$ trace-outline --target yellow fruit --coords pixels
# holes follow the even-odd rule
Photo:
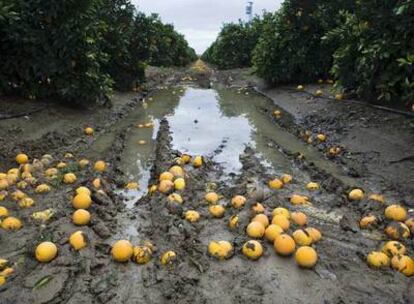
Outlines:
[[[285,175],[282,175],[280,179],[281,179],[282,183],[285,184],[291,183],[291,182],[293,178],[292,176],[288,174],[283,174]]]
[[[79,163],[80,168],[82,168],[82,169],[88,166],[89,164],[89,160],[85,159],[81,159],[78,163]]]
[[[94,133],[94,129],[90,127],[88,127],[84,129],[84,133],[89,136],[93,135]]]
[[[290,222],[286,217],[285,215],[281,214],[277,215],[275,215],[272,220],[272,224],[278,225],[279,226],[285,231],[287,231],[288,230],[290,226]]]
[[[97,161],[94,165],[94,170],[100,172],[104,172],[106,169],[106,163],[103,161]]]
[[[18,201],[28,196],[23,192],[19,190],[17,190],[15,191],[11,194],[11,199],[15,201]]]
[[[400,255],[404,255],[406,252],[406,248],[404,245],[397,241],[389,241],[385,243],[382,248],[382,252],[390,256],[393,256],[398,254]]]
[[[294,231],[292,235],[293,239],[294,239],[296,244],[300,246],[308,246],[312,244],[313,240],[309,233],[304,229],[299,229],[295,231]]]
[[[230,217],[228,225],[230,229],[236,229],[238,226],[238,222],[239,218],[238,215],[234,215]]]
[[[265,238],[269,241],[273,243],[276,237],[277,236],[284,233],[284,231],[280,226],[273,224],[272,224],[268,226],[265,231]]]
[[[6,278],[14,273],[14,269],[10,267],[8,267],[6,268],[0,272],[0,276],[4,277]]]
[[[174,187],[174,183],[170,180],[164,180],[160,181],[158,188],[159,191],[164,194],[167,194],[172,191]]]
[[[260,214],[265,212],[265,208],[264,207],[261,203],[257,203],[252,207],[252,211],[257,214]]]
[[[223,206],[219,205],[212,205],[210,206],[209,207],[209,211],[212,216],[216,218],[221,218],[223,217],[225,212],[225,208]]]
[[[306,230],[306,232],[310,235],[313,241],[311,242],[315,243],[319,242],[322,238],[322,234],[321,233],[318,229],[312,227],[308,227],[304,229]]]
[[[263,214],[259,214],[257,215],[250,221],[254,222],[256,221],[261,223],[265,228],[269,226],[269,220],[267,216]]]
[[[57,246],[54,243],[50,242],[42,242],[36,247],[35,254],[36,258],[39,262],[46,263],[47,263],[53,260],[57,256],[58,250]]]
[[[414,275],[414,261],[411,257],[404,255],[396,255],[392,257],[391,262],[392,267],[403,274],[408,277],[410,277]]]
[[[84,193],[80,193],[75,196],[72,201],[72,204],[75,209],[87,209],[91,206],[92,200],[90,196]]]
[[[414,218],[410,218],[405,221],[405,225],[410,229],[411,233],[414,233]],[[1,216],[1,211],[0,213],[0,218]]]
[[[76,231],[70,236],[69,241],[70,245],[72,246],[74,250],[78,251],[86,247],[87,245],[87,241],[85,236],[82,231]]]
[[[208,247],[208,251],[210,255],[217,258],[217,259],[222,260],[226,259],[230,257],[233,251],[233,247],[231,243],[227,241],[211,241]]]
[[[56,166],[58,169],[62,169],[68,166],[67,165],[67,164],[63,162],[59,162]]]
[[[17,183],[16,186],[18,189],[25,189],[27,186],[28,185],[26,181],[21,181]]]
[[[0,206],[0,218],[3,217],[7,217],[9,214],[8,209],[2,206]]]
[[[183,164],[187,164],[191,162],[191,156],[187,154],[182,154],[180,158],[180,159],[182,163]]]
[[[173,174],[174,177],[182,177],[184,176],[184,172],[182,168],[181,167],[176,165],[177,166],[172,166],[169,170],[170,173]]]
[[[318,183],[314,182],[311,182],[306,185],[306,189],[312,191],[320,189],[320,185]]]
[[[262,238],[265,232],[265,228],[262,223],[257,221],[253,221],[248,225],[246,229],[247,235],[253,238]]]
[[[326,135],[324,134],[317,134],[316,138],[321,142],[327,141],[326,140]]]
[[[302,85],[298,85],[297,88],[297,90],[302,91],[304,90],[304,86]]]
[[[101,186],[101,182],[100,178],[97,178],[93,180],[92,183],[95,188],[95,189],[99,189]]]
[[[335,99],[339,101],[343,100],[343,94],[336,94],[335,97]]]
[[[407,217],[407,212],[405,208],[399,205],[395,204],[394,204],[387,207],[384,212],[385,217],[390,220],[395,221],[404,221]]]
[[[64,156],[64,158],[70,158],[68,159],[74,158],[74,155],[71,153],[66,153]]]
[[[5,179],[0,179],[0,190],[4,190],[8,188],[9,186],[9,184],[7,180]]]
[[[231,203],[233,207],[238,209],[243,207],[246,202],[246,198],[245,197],[240,195],[237,195],[232,198]]]
[[[348,195],[349,200],[354,201],[359,201],[363,199],[364,197],[364,192],[360,189],[353,189]]]
[[[19,206],[22,208],[29,208],[33,206],[34,204],[34,200],[28,197],[24,197],[26,198],[22,198],[19,202]]]
[[[193,163],[193,167],[198,168],[202,166],[203,164],[203,160],[201,156],[196,156],[194,159]]]
[[[295,224],[299,226],[303,226],[307,224],[307,215],[302,212],[292,212],[291,215],[291,219],[293,222]]]
[[[168,199],[169,202],[175,202],[181,204],[183,203],[183,199],[181,195],[176,193],[173,193],[169,195],[167,199]]]
[[[280,189],[283,188],[284,185],[282,181],[278,179],[274,179],[270,181],[269,180],[269,184],[268,182],[270,188],[276,190],[276,189]]]
[[[174,175],[170,172],[165,172],[161,173],[159,177],[159,181],[167,180],[172,181],[173,181],[174,177]]]
[[[408,238],[410,235],[410,229],[403,223],[394,221],[387,225],[386,229],[385,227],[385,232],[388,236],[390,238],[394,240],[399,240],[404,238]]]
[[[301,205],[308,204],[309,202],[309,198],[305,196],[295,194],[291,196],[290,201],[293,205]]]
[[[249,240],[243,245],[242,249],[242,253],[248,258],[252,260],[256,260],[260,258],[262,256],[263,252],[263,248],[260,242],[253,240]]]
[[[210,192],[206,194],[204,198],[205,198],[205,199],[209,204],[213,204],[215,205],[219,201],[219,197],[217,193],[213,192]]]
[[[377,217],[374,215],[370,215],[362,217],[359,223],[360,228],[363,229],[371,228],[371,227],[376,225],[377,223]]]
[[[33,219],[38,220],[40,221],[45,222],[51,218],[54,214],[54,213],[53,209],[46,209],[46,210],[33,213],[32,216]]]
[[[44,174],[47,177],[55,177],[58,173],[58,169],[54,168],[50,168],[46,170]]]
[[[76,182],[77,178],[75,174],[71,173],[68,173],[63,176],[63,182],[66,184],[72,184]]]
[[[22,228],[22,224],[20,220],[14,217],[6,217],[1,223],[1,227],[5,230],[19,230]]]
[[[318,256],[316,252],[312,247],[307,246],[303,246],[299,248],[298,248],[295,254],[295,259],[298,265],[303,268],[312,268],[316,265],[318,258]]]
[[[111,251],[112,257],[115,261],[120,262],[126,262],[132,257],[133,253],[133,247],[131,243],[129,241],[125,240],[120,240],[116,242],[115,242],[113,246]]]
[[[388,267],[390,264],[390,260],[388,256],[385,253],[376,251],[372,251],[372,252],[368,254],[367,259],[368,264],[372,267],[375,268],[381,268]]]
[[[152,256],[152,249],[146,246],[137,246],[133,248],[133,260],[138,264],[146,264],[151,260]]]
[[[315,96],[320,97],[324,94],[323,93],[322,90],[318,90],[315,92]]]
[[[45,193],[50,192],[51,189],[50,186],[49,186],[45,184],[40,184],[42,185],[38,185],[35,190],[36,193]]]
[[[272,215],[273,217],[278,215],[282,215],[288,219],[290,219],[290,214],[289,210],[283,207],[279,207],[275,208],[272,212]]]
[[[283,113],[279,110],[275,110],[273,113],[273,114],[276,118],[280,118],[280,117],[282,114]]]
[[[276,237],[274,241],[274,248],[276,252],[280,255],[285,256],[292,255],[295,250],[296,246],[295,242],[293,238],[286,234],[281,234],[277,236]]]
[[[148,142],[147,141],[143,140],[139,140],[138,143],[140,145],[144,145]]]
[[[333,157],[334,157],[340,154],[341,152],[341,148],[337,147],[332,147],[328,149],[328,156]]]
[[[371,200],[376,201],[381,203],[385,203],[385,200],[383,195],[377,194],[372,194],[369,196],[369,200]]]
[[[139,188],[139,184],[136,182],[129,182],[125,185],[125,189],[131,190],[135,190]]]
[[[175,178],[174,185],[175,189],[181,191],[179,190],[184,190],[186,185],[185,180],[182,178],[177,178],[176,180]]]
[[[200,219],[200,215],[197,211],[191,210],[190,210],[185,213],[185,219],[190,222],[192,223],[196,222]]]
[[[80,193],[86,194],[90,196],[91,195],[91,191],[86,187],[82,186],[80,188],[79,186],[76,190],[76,194],[82,194]]]
[[[6,282],[6,278],[2,276],[0,276],[0,286],[3,286]]]
[[[90,213],[86,210],[82,209],[78,209],[73,213],[72,218],[74,224],[80,226],[88,225],[90,221],[91,217]]]
[[[19,154],[15,157],[17,158],[15,159],[17,163],[21,165],[22,164],[26,164],[28,161],[28,156],[25,154]]]
[[[148,192],[151,196],[153,194],[157,191],[157,185],[150,185],[152,186],[148,186]]]
[[[171,264],[176,260],[177,256],[175,252],[173,251],[166,251],[161,257],[161,264],[163,265],[167,265]]]

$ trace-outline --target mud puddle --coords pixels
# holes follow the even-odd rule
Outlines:
[[[192,155],[203,155],[218,163],[223,172],[214,178],[231,185],[241,172],[242,166],[240,158],[247,146],[253,148],[255,155],[266,169],[269,176],[279,176],[284,173],[292,174],[300,181],[307,182],[311,181],[310,175],[305,173],[284,153],[297,154],[303,154],[317,166],[346,181],[351,183],[338,167],[322,158],[314,148],[306,145],[300,141],[296,137],[274,124],[267,113],[272,112],[274,107],[270,104],[268,100],[257,94],[240,94],[237,90],[223,89],[204,89],[186,86],[158,90],[140,106],[132,112],[107,134],[99,138],[92,147],[91,153],[99,155],[113,144],[119,131],[127,130],[124,149],[119,156],[120,160],[118,168],[123,172],[127,180],[138,182],[139,188],[135,190],[120,190],[124,197],[127,209],[132,209],[134,205],[147,191],[151,168],[155,158],[154,153],[155,141],[159,127],[160,120],[165,117],[168,122],[172,139],[171,143],[173,149]],[[128,236],[136,237],[138,234],[134,225],[134,221],[124,221],[125,231]],[[136,126],[146,123],[153,123],[151,128],[140,128]],[[330,200],[328,195],[325,200]]]

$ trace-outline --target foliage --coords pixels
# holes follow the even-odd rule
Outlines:
[[[300,0],[286,0],[279,11],[274,14],[271,22],[267,23],[260,39],[254,51],[254,65],[259,76],[274,84],[280,83],[303,82],[313,81],[318,78],[327,78],[332,62],[332,55],[336,47],[330,44],[324,45],[321,39],[327,31],[337,26],[341,20],[338,16],[339,10],[352,10],[354,1]]]
[[[226,69],[246,67],[251,66],[252,52],[262,32],[264,24],[271,18],[271,14],[267,13],[261,18],[256,16],[251,22],[242,22],[225,24],[221,30],[217,39],[205,52],[202,57],[202,59],[215,65],[220,69]]]
[[[187,45],[188,44],[183,35],[176,32],[173,25],[169,24],[163,24],[157,14],[152,14],[146,23],[147,28],[142,31],[147,34],[146,41],[150,57],[149,64],[156,66],[184,66],[196,60],[197,58],[195,51]]]
[[[2,64],[0,68],[0,89],[6,92],[17,91],[29,97],[44,96],[57,98],[66,100],[70,102],[103,100],[108,97],[111,91],[111,78],[100,70],[102,63],[106,60],[106,56],[99,48],[104,26],[95,16],[101,0],[63,0],[58,2],[42,0],[11,1],[19,18],[18,22],[9,22],[6,27],[2,27],[2,35],[0,39],[0,50],[2,59]]]
[[[183,36],[177,33],[173,26],[163,24],[159,18],[138,13],[129,0],[64,0],[58,1],[36,0],[0,0],[0,51],[2,62],[0,69],[0,92],[7,94],[18,94],[32,98],[51,98],[71,103],[106,101],[110,96],[113,88],[127,90],[144,80],[145,64],[174,65],[186,65],[196,58],[195,53],[188,45]],[[150,48],[147,41],[154,41]]]
[[[332,71],[338,81],[337,85],[349,91],[355,91],[358,95],[368,99],[378,99],[382,101],[392,101],[413,102],[414,96],[414,1],[387,1],[359,0],[354,14],[342,14],[345,20],[344,24],[329,32],[326,36],[326,40],[338,46],[338,48],[334,54],[334,62]]]
[[[137,52],[136,37],[136,31],[134,27],[136,11],[134,6],[127,0],[106,0],[102,8],[101,7],[102,20],[105,20],[106,28],[103,38],[102,45],[102,51],[108,55],[108,60],[103,67],[104,71],[109,74],[115,83],[115,87],[120,90],[128,90],[144,80],[145,74],[145,66],[144,62],[149,58],[144,56]]]

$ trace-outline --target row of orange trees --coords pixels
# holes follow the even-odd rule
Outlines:
[[[136,10],[129,0],[62,0],[58,1],[40,0],[0,0],[0,94],[19,94],[35,98],[52,98],[72,103],[104,101],[109,99],[113,89],[128,90],[143,82],[145,68],[148,64],[160,66],[184,66],[196,59],[196,55],[183,36],[176,32],[173,26],[162,22],[156,14],[148,16]]]
[[[246,66],[253,66],[257,74],[272,84],[312,82],[320,78],[334,77],[337,88],[370,100],[411,103],[414,99],[414,1],[410,0],[391,1],[379,0],[348,0],[340,1],[318,0],[285,0],[278,11],[254,20],[253,24],[243,23],[224,26],[218,38],[202,57],[220,68],[230,68]],[[252,27],[258,30],[254,35],[256,43],[245,43],[244,37]],[[223,64],[218,57],[227,52],[236,60]],[[248,58],[248,61],[241,61],[236,58]],[[235,46],[248,45],[248,48]],[[230,40],[233,46],[225,42]]]

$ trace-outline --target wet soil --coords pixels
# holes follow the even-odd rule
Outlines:
[[[47,195],[34,194],[32,189],[23,190],[37,201],[34,207],[22,210],[8,198],[0,204],[24,222],[24,228],[16,232],[0,231],[0,257],[10,260],[15,272],[0,289],[0,303],[244,303],[249,301],[260,303],[414,303],[412,278],[407,278],[392,270],[372,270],[364,261],[368,252],[379,249],[386,238],[382,231],[386,223],[381,217],[378,229],[361,231],[357,223],[362,214],[373,213],[381,216],[385,206],[369,201],[350,203],[346,197],[347,191],[355,186],[363,188],[367,193],[383,193],[387,203],[400,202],[410,207],[414,200],[410,154],[414,154],[411,121],[395,114],[372,111],[363,106],[350,105],[294,92],[290,88],[264,91],[271,99],[267,99],[252,89],[238,89],[247,86],[254,87],[260,83],[245,71],[237,71],[230,75],[214,72],[188,80],[187,75],[197,76],[183,70],[152,70],[147,92],[117,94],[111,109],[71,109],[50,105],[44,110],[22,117],[0,121],[1,129],[0,170],[10,169],[15,154],[23,150],[35,159],[46,153],[52,154],[56,163],[62,159],[70,165],[84,156],[92,161],[103,158],[110,165],[106,173],[98,174],[89,167],[83,170],[71,165],[78,178],[76,183],[69,186],[57,182]],[[323,240],[315,245],[320,260],[314,270],[304,270],[297,267],[293,258],[281,258],[274,253],[272,244],[262,241],[265,250],[262,258],[253,263],[241,254],[241,247],[248,239],[244,231],[252,215],[250,208],[257,199],[257,192],[264,192],[262,203],[268,215],[277,205],[305,212],[309,217],[309,225],[322,230]],[[203,168],[185,167],[186,189],[180,193],[184,199],[184,204],[171,204],[163,193],[148,194],[147,187],[157,182],[159,174],[169,168],[182,153],[204,156]],[[113,262],[110,257],[110,247],[117,239],[128,239],[135,244],[149,239],[157,247],[150,263],[140,266],[132,262],[121,264]],[[92,188],[91,181],[97,177],[102,178],[104,192],[93,190],[92,223],[85,227],[76,227],[71,222],[71,197],[79,184]],[[49,264],[37,263],[33,254],[35,245],[44,240],[54,241],[59,247],[59,256]],[[228,240],[235,248],[233,257],[223,262],[207,255],[207,246],[211,240]],[[211,188],[225,197],[219,202],[227,209],[222,219],[212,218],[203,197]],[[68,243],[68,236],[75,230],[83,230],[89,238],[88,247],[80,252],[73,251]],[[284,173],[293,174],[293,183],[274,192],[267,187],[268,180]],[[327,133],[328,141],[321,144],[308,144],[299,137],[304,130]],[[288,197],[294,193],[310,196],[312,206],[291,206]],[[30,214],[52,207],[55,215],[45,223],[34,222]],[[178,257],[174,264],[166,267],[159,263],[160,254],[173,249]],[[240,212],[231,207],[230,199],[238,194],[248,197],[248,204]],[[191,224],[182,218],[186,210],[198,210],[202,216],[199,222]],[[333,159],[324,153],[329,146],[342,146],[344,153]],[[239,229],[230,230],[227,225],[229,217],[239,213]],[[317,191],[307,191],[304,186],[309,181],[319,182],[322,187]],[[86,125],[94,126],[97,134],[93,137],[85,137],[82,133]],[[140,189],[126,191],[123,186],[130,181],[140,182]],[[406,239],[408,254],[413,256],[413,240]],[[275,118],[272,112],[278,108],[283,113],[281,118]],[[76,159],[63,159],[66,152],[74,153]],[[141,128],[137,125],[150,122],[152,126]]]

